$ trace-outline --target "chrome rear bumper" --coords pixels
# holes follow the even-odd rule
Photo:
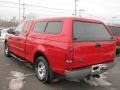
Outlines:
[[[83,68],[70,71],[71,70],[65,70],[65,77],[69,79],[81,79],[87,77],[89,75],[93,76],[92,75],[100,74],[110,69],[115,65],[115,61],[113,61],[111,62],[103,63],[94,65],[87,67]]]

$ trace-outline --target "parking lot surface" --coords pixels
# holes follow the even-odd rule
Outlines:
[[[0,90],[120,90],[120,57],[116,57],[117,65],[113,68],[107,72],[101,75],[101,78],[97,79],[93,79],[88,81],[85,80],[81,81],[76,81],[72,80],[70,81],[64,80],[59,81],[61,82],[50,84],[44,84],[39,81],[36,76],[34,71],[30,65],[29,63],[25,63],[18,61],[11,57],[12,58],[8,58],[4,56],[3,49],[3,41],[0,41]]]

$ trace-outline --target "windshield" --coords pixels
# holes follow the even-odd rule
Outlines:
[[[113,35],[117,36],[120,35],[120,27],[110,26],[109,27],[110,29],[113,34]]]
[[[107,40],[111,40],[112,38],[112,37],[106,28],[103,24],[94,23],[88,22],[74,21],[73,22],[73,40],[78,41],[98,41]]]

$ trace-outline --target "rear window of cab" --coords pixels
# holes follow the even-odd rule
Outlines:
[[[111,40],[112,38],[111,34],[109,32],[105,26],[103,24],[99,23],[84,22],[82,21],[73,21],[73,40],[76,41],[98,41]]]
[[[33,32],[37,33],[41,33],[44,32],[42,33],[55,34],[59,34],[61,32],[63,25],[63,21],[47,21],[49,22],[43,21],[42,21],[35,23],[35,26],[34,27]]]

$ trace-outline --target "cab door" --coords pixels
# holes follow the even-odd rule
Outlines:
[[[20,34],[16,36],[16,46],[17,48],[16,47],[17,51],[17,55],[23,58],[25,58],[26,50],[26,42],[28,33],[30,26],[31,22],[29,21],[28,21],[24,23],[24,28],[23,26],[22,30]]]
[[[19,24],[14,31],[15,33],[10,35],[9,40],[10,45],[9,43],[9,45],[11,53],[12,51],[15,55],[19,55],[18,54],[19,49],[17,43],[19,41],[18,38],[22,32],[23,26],[24,28],[25,23],[24,22],[20,24]]]
[[[20,24],[19,24],[17,28],[15,29],[15,33],[16,34],[12,35],[11,39],[12,41],[11,46],[10,46],[12,50],[11,51],[16,55],[21,56],[20,51],[24,53],[24,50],[21,48],[20,47],[19,43],[22,43],[23,42],[20,37],[21,37],[22,33],[23,28],[24,30],[25,22],[24,22]]]

